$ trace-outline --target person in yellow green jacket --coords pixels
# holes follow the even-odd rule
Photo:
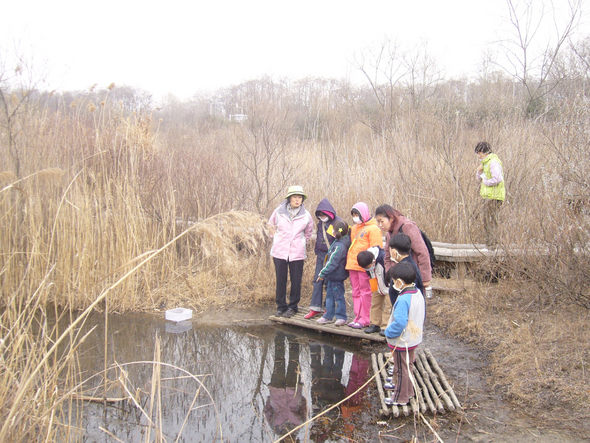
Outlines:
[[[475,146],[475,151],[481,163],[477,169],[477,178],[480,182],[480,194],[484,201],[484,227],[486,238],[486,243],[488,247],[496,246],[497,242],[498,213],[505,199],[506,194],[502,163],[497,155],[492,152],[490,144],[485,141],[481,141]]]
[[[370,326],[370,316],[372,292],[369,277],[364,268],[359,265],[357,259],[359,252],[364,251],[372,247],[377,246],[383,249],[383,240],[381,231],[377,224],[376,220],[372,217],[367,204],[363,202],[358,202],[350,209],[354,224],[351,229],[350,234],[351,244],[347,255],[346,268],[349,272],[350,283],[351,281],[353,304],[355,317],[353,321],[347,325],[353,328],[360,329]]]

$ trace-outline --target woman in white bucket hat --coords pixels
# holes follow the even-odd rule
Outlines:
[[[314,225],[311,215],[305,208],[303,202],[307,198],[302,186],[295,185],[288,188],[286,198],[273,212],[268,221],[273,237],[273,242],[270,254],[273,258],[276,276],[276,290],[277,316],[291,317],[297,313],[301,294],[301,286],[304,261],[306,257],[306,243],[311,237]],[[286,298],[287,275],[290,274],[291,288],[288,304]]]

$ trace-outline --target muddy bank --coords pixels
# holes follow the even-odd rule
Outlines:
[[[188,330],[176,330],[159,315],[140,315],[112,316],[109,321],[109,359],[120,363],[152,360],[154,337],[160,337],[162,346],[161,360],[198,375],[209,394],[194,399],[195,385],[174,369],[164,370],[162,422],[168,438],[175,438],[180,429],[186,442],[196,439],[234,441],[274,441],[294,426],[303,423],[350,394],[372,375],[370,353],[383,351],[383,346],[346,338],[335,337],[286,326],[277,326],[266,319],[274,310],[272,306],[252,309],[229,308],[221,311],[196,315]],[[424,346],[433,352],[464,407],[464,411],[434,416],[428,413],[423,418],[444,441],[579,441],[584,437],[570,430],[551,428],[521,411],[513,409],[500,393],[490,389],[486,377],[487,355],[476,348],[447,336],[427,322]],[[434,434],[422,420],[409,417],[386,419],[378,415],[379,403],[375,387],[371,385],[337,409],[311,422],[293,434],[298,441],[353,441],[408,440],[415,436],[422,441],[434,441]],[[86,408],[86,440],[107,440],[101,427],[126,440],[143,438],[147,420],[132,406],[103,407],[92,405]],[[149,392],[152,364],[128,366],[129,386]],[[84,353],[87,372],[92,373],[90,366],[102,363],[100,338],[104,333],[97,317],[96,330]],[[188,415],[185,427],[180,426]]]

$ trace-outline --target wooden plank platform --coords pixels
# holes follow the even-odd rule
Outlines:
[[[371,355],[373,370],[376,375],[375,379],[379,394],[381,407],[379,412],[385,416],[398,417],[402,414],[408,416],[410,412],[414,415],[423,414],[429,411],[434,414],[461,409],[461,405],[442,370],[428,348],[417,352],[413,372],[415,390],[416,394],[407,406],[387,406],[384,398],[390,394],[382,388],[387,376],[386,368],[392,363],[388,361],[389,353],[385,355],[381,353]]]
[[[316,320],[320,317],[309,319],[304,318],[305,313],[299,312],[291,318],[279,317],[272,315],[268,319],[272,321],[283,324],[291,325],[326,333],[351,337],[385,343],[386,339],[378,333],[367,334],[361,329],[354,329],[345,325],[341,326],[336,326],[332,323],[324,324],[318,324]]]

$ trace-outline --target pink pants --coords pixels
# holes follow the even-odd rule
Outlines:
[[[352,294],[355,318],[354,321],[364,326],[368,326],[370,323],[370,316],[372,292],[370,286],[369,277],[365,271],[360,271],[350,270],[349,274],[352,290]]]

